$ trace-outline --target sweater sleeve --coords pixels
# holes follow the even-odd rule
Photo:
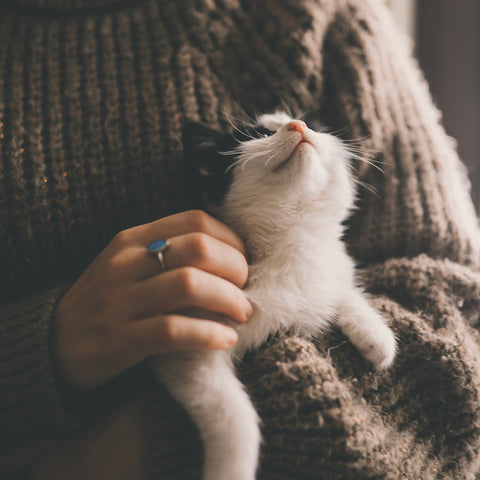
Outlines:
[[[359,208],[351,222],[351,235],[354,255],[365,263],[380,261],[391,257],[414,256],[424,252],[435,258],[445,258],[478,268],[480,264],[480,237],[477,218],[469,194],[470,185],[464,168],[457,156],[454,143],[443,130],[440,114],[433,104],[427,85],[420,70],[412,57],[409,40],[399,33],[387,8],[381,0],[345,0],[327,34],[324,43],[324,93],[326,114],[337,128],[349,127],[348,137],[361,140],[363,146],[373,153],[379,169],[365,163],[358,166],[357,172],[362,182],[374,187],[359,190]]]
[[[22,438],[31,438],[38,434],[43,434],[56,431],[65,431],[71,427],[73,423],[64,407],[60,391],[58,390],[49,350],[49,340],[55,306],[66,290],[67,286],[59,286],[25,301],[1,306],[0,313],[0,443],[11,444]]]

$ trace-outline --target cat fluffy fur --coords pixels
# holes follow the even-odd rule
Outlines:
[[[257,413],[234,372],[233,361],[240,359],[247,350],[260,346],[271,334],[293,328],[302,335],[318,337],[332,324],[336,324],[365,358],[377,368],[386,368],[392,363],[395,353],[395,338],[382,317],[372,308],[355,282],[354,266],[341,240],[344,222],[354,204],[354,190],[349,168],[349,155],[340,141],[331,135],[295,127],[290,117],[283,112],[261,116],[257,123],[276,133],[270,136],[243,142],[234,153],[238,159],[233,168],[233,181],[217,213],[219,218],[236,231],[244,240],[249,257],[249,278],[245,293],[254,306],[254,314],[248,322],[237,327],[239,342],[228,352],[194,352],[163,355],[155,359],[154,368],[159,378],[189,413],[199,428],[204,445],[204,480],[254,480],[261,438]]]

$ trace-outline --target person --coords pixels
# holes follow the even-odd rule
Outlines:
[[[217,128],[229,129],[227,118],[242,110],[250,115],[288,107],[293,112],[320,112],[325,123],[376,152],[382,172],[369,163],[354,165],[357,180],[374,188],[360,189],[358,207],[349,224],[347,242],[360,267],[374,306],[388,318],[399,339],[398,359],[387,373],[374,372],[337,331],[321,342],[285,333],[244,359],[239,372],[262,418],[264,442],[259,473],[260,479],[315,478],[474,478],[480,442],[477,320],[480,295],[480,236],[464,173],[415,63],[381,0],[270,0],[263,2],[227,0],[121,0],[13,0],[0,3],[0,245],[0,379],[0,472],[20,478],[198,478],[201,466],[201,445],[192,422],[149,373],[146,358],[159,352],[186,349],[227,349],[236,342],[236,331],[217,323],[176,314],[184,306],[224,312],[238,322],[247,321],[253,310],[241,291],[249,275],[244,247],[235,232],[188,204],[181,144],[181,128],[188,120],[200,120]],[[168,240],[170,247],[162,252],[165,270],[146,247],[156,240]]]

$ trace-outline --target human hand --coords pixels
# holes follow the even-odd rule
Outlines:
[[[203,212],[194,210],[174,215],[120,232],[95,259],[60,301],[56,311],[53,345],[53,354],[59,376],[65,388],[72,392],[86,391],[107,381],[123,371],[149,356],[163,352],[193,349],[226,349],[235,344],[238,338],[234,329],[213,321],[188,317],[173,313],[189,306],[222,313],[239,322],[245,322],[252,315],[253,309],[241,289],[247,281],[248,268],[241,239],[226,226]],[[171,245],[164,255],[167,270],[161,274],[158,259],[146,252],[146,246],[155,239],[168,239]]]

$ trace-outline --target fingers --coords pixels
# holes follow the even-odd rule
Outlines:
[[[249,319],[253,312],[253,308],[240,288],[229,282],[216,276],[193,267],[185,267],[170,271],[141,282],[134,286],[131,296],[136,299],[132,304],[133,309],[132,314],[138,319],[191,307],[203,309],[224,314],[239,322],[244,322]]]
[[[235,248],[215,238],[203,233],[190,233],[169,239],[170,247],[163,255],[166,268],[168,270],[191,266],[228,280],[240,288],[244,287],[248,276],[248,265],[244,256]],[[134,251],[128,252],[129,259],[124,260],[131,262],[132,276],[139,280],[152,277],[160,273],[158,261],[155,256],[147,253],[144,248],[135,248]]]
[[[241,240],[232,230],[203,212],[189,211],[120,232],[92,262],[81,276],[61,299],[55,311],[55,325],[52,350],[59,376],[66,390],[85,391],[105,382],[146,356],[140,349],[129,349],[129,337],[124,335],[126,329],[138,343],[150,342],[148,351],[155,352],[161,347],[167,351],[185,348],[227,348],[235,343],[236,335],[232,329],[213,321],[190,319],[171,313],[190,307],[219,313],[240,322],[246,321],[253,314],[253,308],[240,288],[246,281],[248,269]],[[161,238],[170,240],[170,249],[164,254],[168,270],[159,274],[158,260],[146,250],[148,243]]]
[[[146,356],[170,351],[189,350],[207,350],[228,349],[236,343],[238,336],[234,329],[212,321],[192,318],[179,315],[166,315],[149,318],[130,324],[128,334],[130,345]]]
[[[153,222],[135,227],[124,231],[117,235],[116,241],[120,243],[126,242],[131,245],[136,244],[140,246],[146,246],[153,241],[159,239],[168,239],[188,233],[196,232],[205,233],[231,246],[244,254],[245,251],[243,243],[238,235],[225,225],[201,210],[191,210],[166,217]]]
[[[165,260],[167,269],[173,269],[183,267],[190,265],[230,281],[239,287],[243,287],[247,281],[248,273],[248,265],[244,255],[236,248],[227,243],[209,235],[202,233],[192,233],[175,237],[170,239],[171,246],[169,250],[165,255]]]

